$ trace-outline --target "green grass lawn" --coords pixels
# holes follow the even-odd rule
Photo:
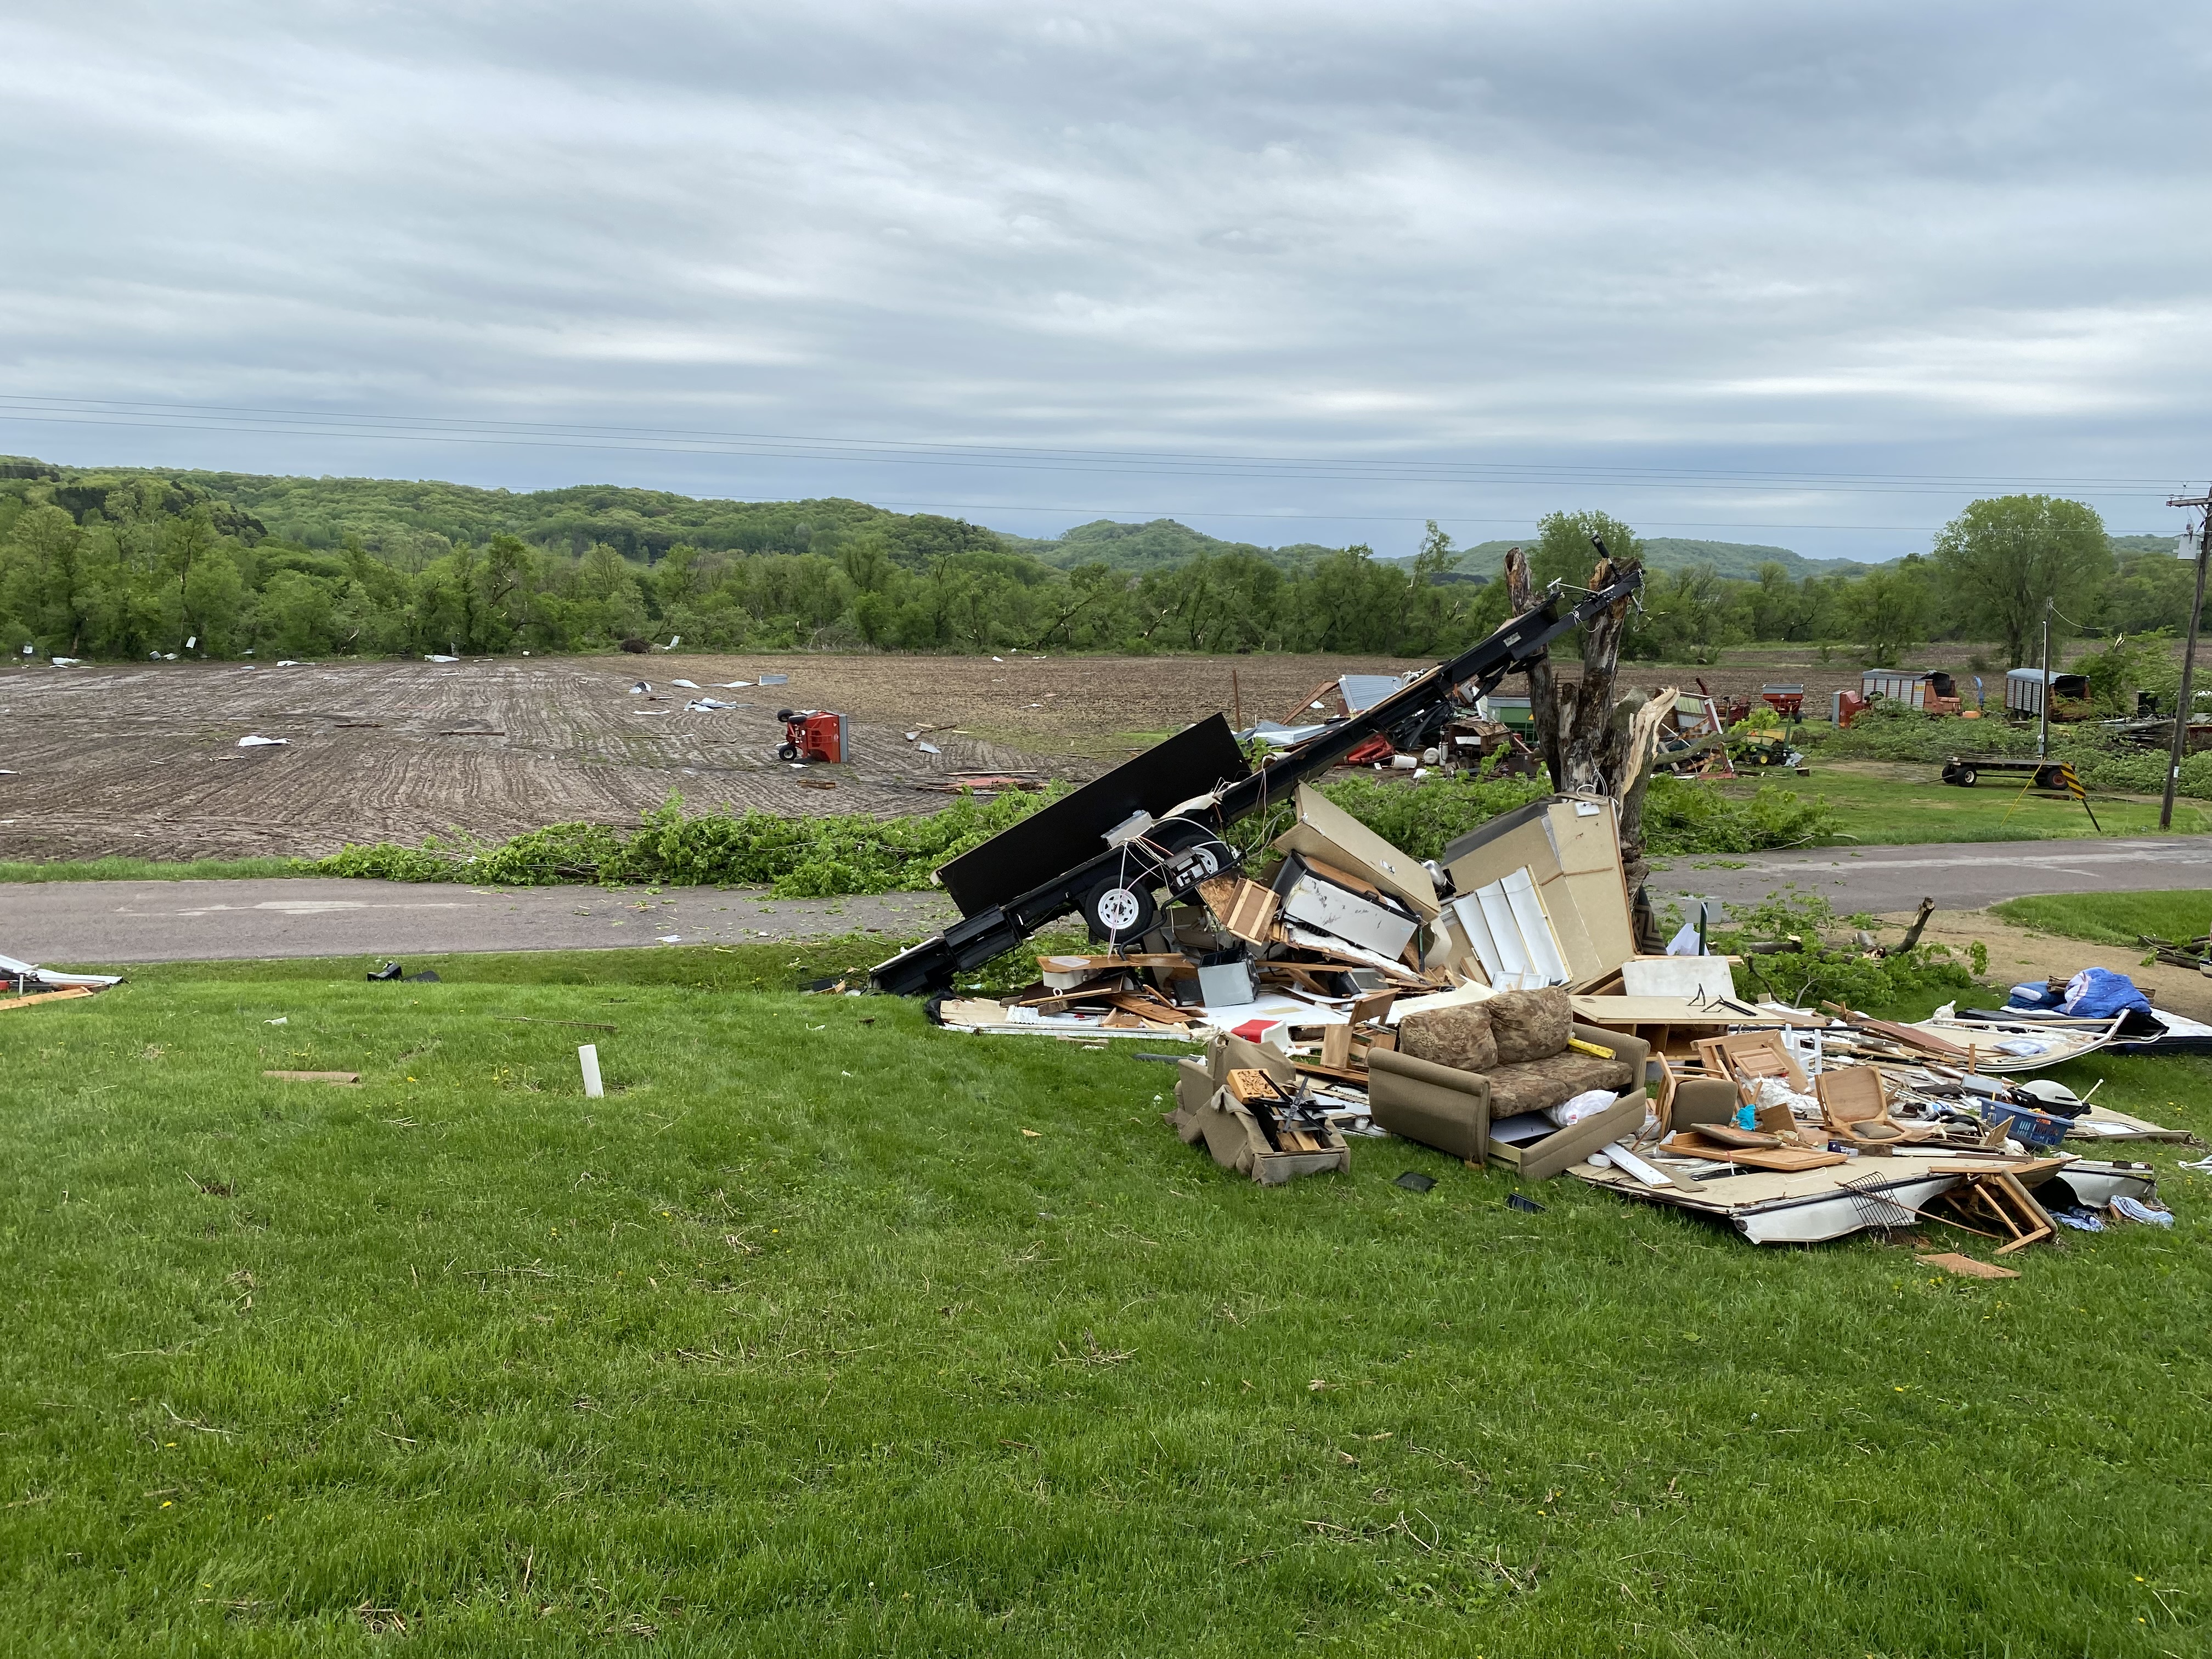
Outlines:
[[[1748,773],[1739,781],[1722,781],[1716,786],[1727,793],[1749,794],[1764,781],[1796,794],[1826,801],[1836,811],[1841,832],[1864,846],[2158,835],[2159,802],[2154,798],[2093,796],[2091,801],[2101,833],[2079,803],[2030,791],[2023,796],[2019,779],[2008,785],[1991,776],[1971,789],[1942,784],[1937,764],[1871,762],[1825,763],[1814,757],[1809,775]],[[2171,833],[2197,834],[2212,831],[2212,813],[2203,803],[2177,801]]]
[[[304,860],[279,857],[161,861],[112,856],[100,860],[46,861],[0,860],[0,884],[68,881],[246,878],[292,877],[311,874]]]
[[[574,1652],[616,1644],[714,1654],[2145,1655],[2197,1652],[2212,1583],[2204,1177],[2167,1174],[2178,1230],[2127,1229],[2030,1252],[2015,1282],[1969,1283],[1918,1268],[1901,1243],[1768,1250],[1560,1180],[1534,1189],[1543,1214],[1506,1209],[1510,1182],[1399,1142],[1357,1142],[1353,1173],[1266,1191],[1217,1169],[1159,1123],[1170,1068],[1069,1043],[939,1033],[912,1003],[763,990],[872,953],[851,940],[814,948],[443,959],[441,984],[365,984],[354,962],[147,969],[96,1000],[20,1010],[0,1024],[7,1296],[0,1347],[0,1565],[11,1652],[336,1653]],[[2212,1133],[2204,1062],[2132,1060],[2075,1068],[2112,1099]],[[358,1089],[264,1081],[268,1068],[361,1070]],[[582,1097],[574,1047],[597,1042],[610,1093]],[[1392,1184],[1407,1169],[1437,1178],[1425,1195]]]
[[[2003,902],[1991,907],[1992,912],[2008,921],[2045,933],[2106,945],[2133,947],[2144,934],[2179,942],[2212,930],[2212,891],[2192,890],[2175,891],[2146,891],[2033,896]]]

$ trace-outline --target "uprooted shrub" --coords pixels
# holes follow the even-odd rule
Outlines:
[[[1727,793],[1708,784],[1659,775],[1648,785],[1642,821],[1647,852],[1654,856],[1695,854],[1737,854],[1809,845],[1836,836],[1839,822],[1830,803],[1797,794],[1771,783],[1761,783],[1751,796]]]
[[[1978,942],[1968,947],[1964,963],[1947,945],[1924,944],[1884,957],[1868,956],[1856,944],[1835,939],[1842,925],[1828,899],[1791,887],[1734,916],[1730,926],[1709,935],[1709,945],[1716,953],[1741,957],[1734,971],[1737,991],[1746,998],[1772,998],[1793,1006],[1810,1006],[1826,1000],[1874,1012],[1926,1000],[1926,994],[1974,991],[1989,967],[1986,948]],[[1795,942],[1798,949],[1754,952],[1752,946]]]
[[[387,843],[348,847],[313,866],[315,874],[524,886],[570,884],[767,885],[778,896],[819,896],[920,890],[934,869],[1030,815],[1054,796],[1011,792],[991,798],[963,795],[939,812],[917,817],[880,819],[859,815],[791,819],[764,812],[685,816],[682,797],[672,792],[662,805],[644,813],[639,829],[626,835],[597,823],[562,823],[491,845],[465,837],[431,838],[412,849]]]
[[[408,847],[388,843],[349,846],[307,866],[313,874],[424,882],[466,881],[516,887],[565,884],[767,885],[777,897],[822,896],[924,890],[935,870],[1065,794],[1059,787],[1049,792],[961,796],[936,814],[897,819],[852,815],[791,818],[759,811],[686,816],[678,793],[643,815],[638,829],[626,833],[599,823],[564,823],[493,843],[458,833]],[[1478,775],[1412,781],[1355,776],[1322,787],[1322,793],[1386,840],[1419,860],[1437,859],[1450,842],[1484,823],[1550,793],[1545,780]],[[1765,785],[1747,799],[1662,777],[1651,784],[1644,818],[1653,854],[1743,852],[1806,843],[1833,830],[1830,809]],[[1289,800],[1231,826],[1229,839],[1255,860],[1291,820]]]

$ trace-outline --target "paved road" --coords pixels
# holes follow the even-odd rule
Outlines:
[[[0,884],[0,954],[57,965],[322,956],[395,957],[443,952],[649,945],[672,935],[683,943],[733,943],[828,936],[872,930],[894,934],[938,928],[957,914],[937,893],[817,900],[771,900],[758,890],[672,889],[658,896],[574,887],[510,890],[368,881],[300,879]],[[2160,840],[2039,842],[1821,850],[1722,859],[1680,857],[1653,880],[1656,891],[1745,902],[1792,883],[1829,897],[1841,913],[1910,911],[1925,894],[1946,910],[1972,909],[2020,895],[2136,889],[2212,889],[2212,836]]]
[[[2167,839],[2050,841],[1822,849],[1729,857],[1678,856],[1651,883],[1654,892],[1754,902],[1789,883],[1829,898],[1840,914],[1909,911],[1927,896],[1942,910],[1977,909],[2005,899],[2030,895],[2138,890],[2212,889],[2212,836]]]
[[[878,931],[895,934],[935,929],[957,913],[937,893],[775,901],[758,890],[674,889],[658,895],[580,887],[501,890],[363,880],[297,879],[0,884],[0,954],[55,966],[166,961],[355,956],[398,958],[443,952],[651,945],[671,935],[685,943],[743,943]]]

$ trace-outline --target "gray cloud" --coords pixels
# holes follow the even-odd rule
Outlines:
[[[1000,4],[726,9],[702,5],[65,6],[19,1],[0,82],[9,235],[0,245],[0,391],[40,396],[1092,449],[1484,464],[1522,469],[1480,482],[1237,469],[1098,471],[583,450],[8,420],[0,447],[62,458],[444,477],[520,487],[604,478],[713,493],[935,502],[1009,528],[1049,531],[1102,508],[1175,512],[1224,535],[1407,544],[1427,514],[1478,540],[1557,505],[1600,505],[1666,532],[1782,541],[1812,553],[1894,553],[1999,478],[2089,495],[2118,530],[2168,526],[2161,491],[2212,465],[2195,374],[2212,336],[2203,272],[2204,47],[2184,9],[2156,6],[1339,5],[1125,4],[1104,16]],[[1681,469],[1663,488],[1528,467]],[[1844,473],[1955,478],[1960,485],[1838,489]]]

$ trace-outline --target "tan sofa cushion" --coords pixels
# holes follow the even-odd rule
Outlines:
[[[1577,1095],[1601,1087],[1617,1094],[1630,1090],[1636,1079],[1628,1063],[1565,1051],[1541,1059],[1501,1066],[1488,1073],[1493,1120],[1559,1105]]]
[[[1487,1015],[1501,1064],[1510,1066],[1544,1060],[1566,1051],[1573,1018],[1568,992],[1559,987],[1534,990],[1502,992],[1485,1000],[1481,1006]]]
[[[1488,1014],[1481,1004],[1460,1004],[1422,1011],[1405,1017],[1399,1024],[1399,1052],[1459,1070],[1486,1073],[1499,1063],[1499,1054]]]

